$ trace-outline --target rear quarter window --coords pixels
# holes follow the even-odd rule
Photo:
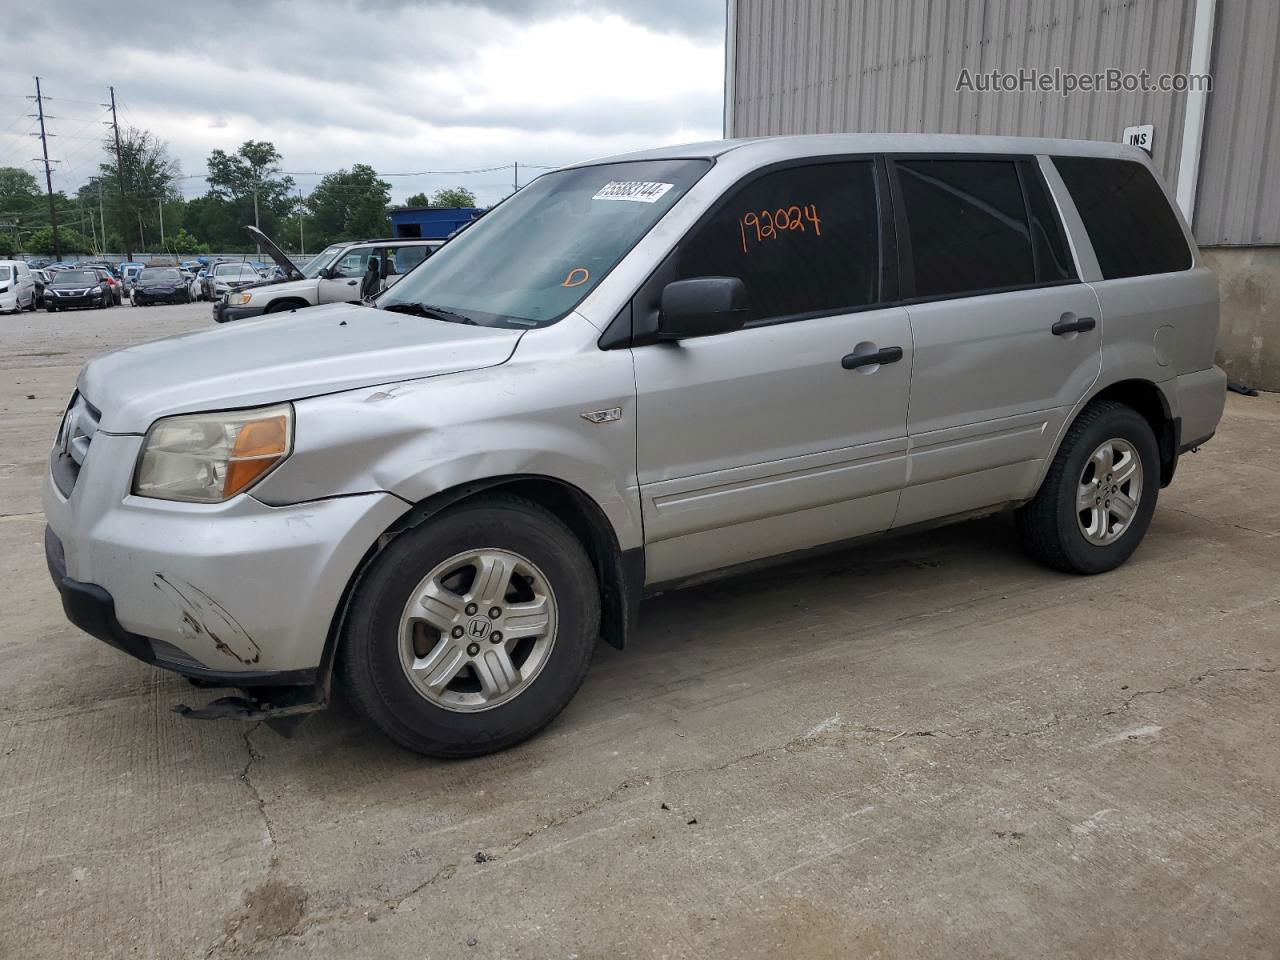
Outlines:
[[[1054,157],[1053,161],[1074,201],[1095,252],[1104,280],[1181,271],[1191,268],[1192,257],[1180,224],[1163,190],[1145,165],[1133,161],[1084,157]]]

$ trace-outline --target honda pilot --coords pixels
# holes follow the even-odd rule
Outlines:
[[[327,704],[336,679],[362,715],[404,747],[434,756],[470,756],[514,745],[550,723],[581,685],[599,638],[621,649],[635,637],[642,596],[707,575],[877,534],[1011,510],[1029,556],[1065,574],[1103,575],[1136,551],[1182,455],[1213,436],[1224,407],[1225,374],[1214,365],[1219,293],[1185,223],[1143,152],[1129,146],[1056,140],[910,135],[845,135],[732,141],[666,148],[568,167],[535,179],[366,306],[339,303],[131,347],[93,359],[81,372],[51,453],[44,492],[47,562],[70,622],[142,661],[234,692],[185,713],[262,719],[284,726]]]

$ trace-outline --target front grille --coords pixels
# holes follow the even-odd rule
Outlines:
[[[53,291],[57,297],[82,297],[88,295],[90,289],[86,288],[81,290],[70,290],[56,289]]]
[[[70,495],[97,431],[101,417],[100,412],[77,391],[73,396],[61,424],[51,456],[51,469],[55,483],[64,496]]]

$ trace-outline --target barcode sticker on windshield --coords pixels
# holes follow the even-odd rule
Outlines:
[[[591,199],[596,200],[612,200],[654,203],[673,187],[672,183],[656,182],[622,181],[611,181],[603,186]]]

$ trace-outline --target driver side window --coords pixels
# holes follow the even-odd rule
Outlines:
[[[373,247],[362,247],[350,249],[334,266],[331,271],[335,277],[350,278],[361,278],[366,270],[369,257]]]
[[[762,175],[736,190],[718,210],[681,244],[678,279],[715,276],[740,278],[746,287],[751,307],[749,325],[839,312],[873,305],[879,299],[879,238],[874,165],[870,159],[793,167]]]

